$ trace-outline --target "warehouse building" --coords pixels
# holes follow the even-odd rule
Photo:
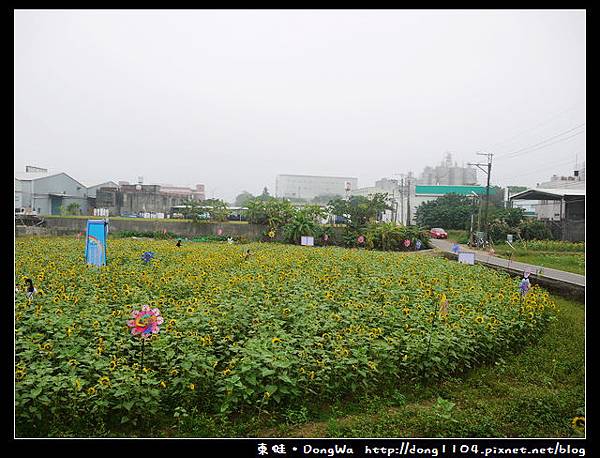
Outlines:
[[[127,184],[117,188],[111,187],[105,187],[101,188],[96,191],[96,207],[101,208],[108,209],[110,215],[121,216],[136,216],[142,213],[170,213],[172,208],[176,206],[183,205],[185,201],[189,199],[191,195],[168,192],[162,192],[160,185],[143,185],[143,184],[131,185]]]
[[[47,169],[27,166],[26,172],[15,174],[15,212],[35,212],[39,215],[60,215],[61,211],[73,204],[78,205],[79,213],[88,214],[88,192],[87,187],[64,172],[49,173]]]
[[[561,240],[572,241],[585,241],[585,201],[586,193],[585,189],[553,188],[533,188],[514,195],[509,198],[512,200],[536,200],[540,202],[539,204],[540,209],[537,213],[537,219],[544,221],[554,234],[558,235]],[[552,213],[546,213],[542,210],[547,210],[549,202],[551,203]]]

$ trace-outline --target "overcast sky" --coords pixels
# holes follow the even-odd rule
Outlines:
[[[232,201],[243,189],[258,195],[266,185],[274,195],[276,174],[302,174],[357,177],[359,186],[373,186],[375,180],[411,171],[418,176],[425,166],[437,166],[448,151],[459,164],[486,161],[478,152],[493,153],[492,184],[534,186],[556,174],[572,174],[576,159],[585,159],[586,10],[15,10],[14,15],[14,172],[21,172],[27,164],[63,171],[86,185],[122,180],[185,185],[205,184],[208,196]],[[479,183],[485,184],[485,174],[478,172]]]

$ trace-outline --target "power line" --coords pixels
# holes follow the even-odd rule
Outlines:
[[[569,160],[564,160],[562,161],[549,164],[541,168],[536,168],[536,170],[531,171],[524,173],[520,173],[516,175],[512,174],[511,173],[510,178],[525,176],[537,173],[541,171],[549,170],[557,167],[563,165],[567,165],[571,163],[573,161]]]
[[[586,122],[567,130],[561,132],[557,134],[547,138],[539,142],[520,149],[512,152],[502,154],[497,157],[500,158],[510,158],[515,157],[524,152],[529,152],[537,150],[543,147],[535,148],[536,147],[556,138],[582,127],[586,124]],[[585,130],[572,135],[558,140],[555,142],[542,146],[545,147],[550,145],[567,139],[585,132]],[[531,150],[532,147],[536,149]]]
[[[582,131],[571,135],[554,141],[527,151],[526,151],[522,153],[511,156],[510,158],[513,158],[521,155],[522,154],[532,153],[533,152],[547,147],[567,140],[581,134],[585,132],[586,131]]]
[[[579,102],[568,108],[563,110],[558,113],[553,115],[540,123],[536,124],[533,128],[526,129],[506,139],[495,143],[487,149],[492,149],[497,146],[507,142],[524,134],[525,133],[530,132],[546,124],[552,120],[567,112],[572,111],[579,103]]]

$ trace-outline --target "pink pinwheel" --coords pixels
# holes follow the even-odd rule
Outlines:
[[[359,235],[361,236],[358,236],[357,241],[359,244],[363,244],[365,240],[365,239],[363,235]]]
[[[158,325],[162,324],[164,320],[158,308],[152,308],[148,305],[143,305],[141,310],[133,310],[131,315],[133,319],[127,321],[127,325],[131,328],[131,335],[141,335],[141,337],[146,338],[158,333],[159,329]]]
[[[411,243],[409,239],[405,239],[403,243],[405,247],[409,247]]]

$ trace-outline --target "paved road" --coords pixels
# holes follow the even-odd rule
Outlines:
[[[581,286],[585,286],[585,276],[577,274],[549,268],[527,264],[493,256],[485,252],[471,249],[465,245],[460,245],[460,252],[471,252],[475,253],[475,258],[476,262],[485,263],[503,267],[513,270],[523,272],[528,269],[533,274]],[[441,239],[431,239],[430,241],[433,246],[441,250],[448,252],[452,252],[453,242]]]

